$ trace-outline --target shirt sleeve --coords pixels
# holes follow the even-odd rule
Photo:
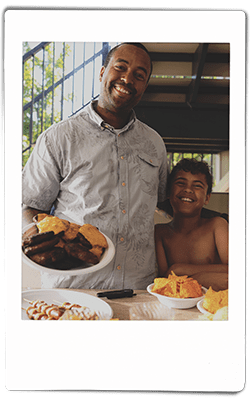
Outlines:
[[[59,168],[52,153],[49,143],[48,130],[39,136],[39,137],[33,151],[30,156],[28,161],[23,170],[22,179],[22,200],[25,205],[45,211],[50,210],[58,195],[60,182],[60,175]],[[49,130],[53,135],[53,128]]]

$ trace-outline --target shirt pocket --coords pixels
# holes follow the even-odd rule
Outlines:
[[[137,154],[138,158],[139,172],[140,180],[140,184],[141,190],[151,196],[157,195],[158,191],[159,177],[159,163],[157,158],[143,152],[141,152]]]

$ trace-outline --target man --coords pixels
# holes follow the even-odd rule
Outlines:
[[[173,220],[167,224],[160,224],[155,226],[155,234],[156,254],[159,271],[158,272],[159,276],[166,277],[173,271],[177,275],[187,275],[195,279],[202,285],[207,288],[211,286],[215,291],[228,289],[228,222],[219,216],[208,218],[203,218],[201,214],[203,206],[208,204],[211,195],[212,185],[212,177],[206,163],[197,161],[193,159],[182,159],[173,169],[168,178],[168,182],[170,201],[173,211]]]
[[[124,43],[111,50],[100,72],[101,89],[99,98],[76,115],[51,127],[40,136],[23,173],[23,203],[33,209],[28,209],[30,217],[40,212],[49,212],[53,204],[56,216],[79,224],[90,223],[96,226],[113,241],[116,250],[114,258],[110,264],[98,272],[76,277],[53,277],[49,275],[43,278],[43,287],[55,287],[120,289],[124,288],[145,289],[148,284],[152,283],[155,276],[154,227],[154,213],[157,203],[165,201],[167,170],[166,150],[162,139],[155,131],[136,118],[133,108],[140,100],[147,87],[152,68],[151,61],[146,49],[139,43]]]

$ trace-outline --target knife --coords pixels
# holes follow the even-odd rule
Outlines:
[[[102,292],[98,292],[97,295],[99,297],[107,297],[108,299],[123,298],[128,297],[132,297],[136,295],[137,294],[134,294],[132,289],[125,289],[123,290],[117,290]]]

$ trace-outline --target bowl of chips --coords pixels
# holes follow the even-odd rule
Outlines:
[[[185,309],[191,308],[196,306],[198,302],[204,298],[207,289],[201,286],[197,281],[192,278],[189,278],[187,275],[183,276],[177,276],[173,272],[166,278],[156,278],[152,284],[147,287],[147,291],[152,295],[156,296],[161,303],[170,308]]]

